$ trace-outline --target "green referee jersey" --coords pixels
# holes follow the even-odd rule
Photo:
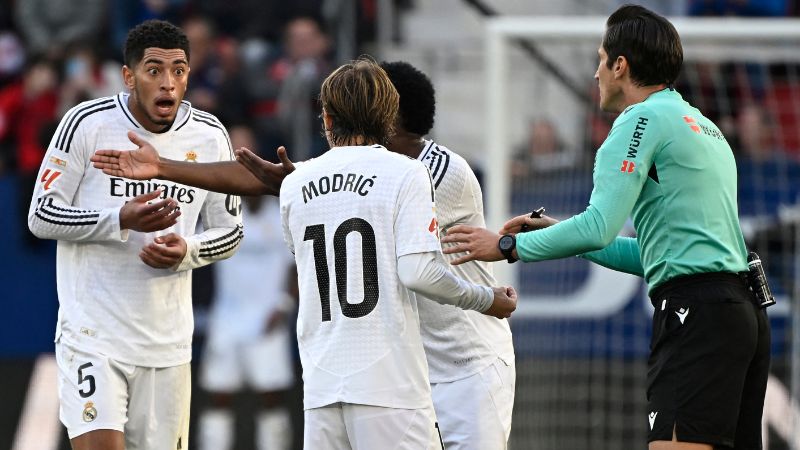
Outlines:
[[[578,255],[613,269],[643,276],[651,289],[676,276],[709,272],[739,272],[747,269],[746,250],[737,215],[737,171],[732,151],[719,129],[673,90],[668,88],[652,94],[643,102],[629,106],[616,120],[606,140],[597,152],[593,176],[594,186],[587,211],[545,229],[517,235],[517,253],[523,261],[534,261]],[[632,217],[638,238],[617,237],[628,217]]]

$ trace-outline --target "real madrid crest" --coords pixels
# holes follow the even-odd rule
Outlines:
[[[191,151],[186,152],[185,157],[186,155],[185,161],[188,162],[197,162],[197,155],[195,151],[189,150]]]
[[[83,420],[86,422],[91,422],[97,418],[97,411],[92,401],[88,401],[85,405],[83,412]]]

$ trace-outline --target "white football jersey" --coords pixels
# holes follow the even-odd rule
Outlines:
[[[120,94],[83,103],[71,109],[63,118],[50,143],[39,173],[28,216],[29,226],[37,236],[57,240],[57,287],[60,304],[56,337],[80,349],[105,355],[124,363],[150,367],[176,366],[190,361],[193,324],[191,297],[191,269],[228,257],[234,253],[242,237],[240,198],[161,180],[136,181],[107,175],[91,166],[90,157],[97,149],[134,149],[126,134],[131,130],[156,147],[162,156],[170,159],[209,162],[232,159],[232,151],[226,130],[214,116],[193,108],[184,101],[170,130],[156,134],[147,131],[135,120],[127,105],[129,94]],[[120,230],[119,213],[121,206],[133,197],[156,189],[163,188],[162,198],[168,196],[176,200],[182,213],[175,226],[153,233]],[[142,248],[156,237],[172,232],[182,235],[187,243],[187,255],[176,268],[156,270],[142,262],[138,256]],[[196,235],[197,222],[201,216],[204,231]]]
[[[390,152],[380,145],[333,148],[318,158],[305,162],[284,180],[280,192],[281,212],[286,242],[294,253],[297,264],[300,296],[297,332],[303,371],[305,409],[315,408],[338,402],[408,409],[424,408],[431,405],[428,371],[421,340],[416,295],[399,282],[396,259],[400,256],[439,250],[433,203],[433,190],[428,170],[418,161]]]
[[[282,233],[279,200],[273,196],[264,196],[256,200],[261,203],[256,211],[247,207],[247,201],[243,202],[243,224],[247,231],[234,258],[219,262],[215,267],[215,294],[209,317],[208,339],[216,343],[232,345],[236,343],[251,342],[263,335],[269,316],[282,306],[287,294],[288,269],[294,264],[293,256],[286,247]]]
[[[499,357],[508,364],[514,363],[514,352],[511,331],[507,320],[494,318],[476,311],[466,310],[450,305],[444,305],[420,296],[419,303],[422,336],[430,372],[430,383],[447,382],[465,378],[480,371],[495,361]],[[418,159],[429,167],[435,190],[438,225],[444,234],[449,227],[460,224],[485,228],[481,188],[472,170],[462,157],[448,149],[431,141],[425,141],[425,146]],[[479,285],[496,286],[490,262],[472,261],[467,263],[450,267],[454,274],[463,279]],[[445,255],[448,261],[455,259],[458,255]]]

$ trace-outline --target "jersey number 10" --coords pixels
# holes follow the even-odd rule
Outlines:
[[[333,242],[333,247],[337,294],[343,315],[350,318],[356,318],[365,316],[375,309],[379,296],[376,246],[374,230],[368,222],[360,218],[352,218],[343,222],[335,231]],[[313,240],[313,247],[317,281],[321,302],[323,322],[331,320],[330,301],[330,285],[324,223],[305,227],[304,241]],[[364,297],[360,303],[352,303],[347,301],[347,256],[346,237],[353,232],[361,234],[362,250],[363,286]]]

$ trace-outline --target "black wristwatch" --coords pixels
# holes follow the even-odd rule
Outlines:
[[[515,263],[518,259],[513,256],[513,252],[516,247],[516,241],[515,237],[509,234],[501,236],[498,242],[498,247],[500,251],[509,263]]]

